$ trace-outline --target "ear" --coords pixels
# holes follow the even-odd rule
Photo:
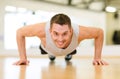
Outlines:
[[[70,32],[73,33],[73,29],[71,28],[70,27]]]

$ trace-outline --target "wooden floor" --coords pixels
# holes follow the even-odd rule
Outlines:
[[[58,58],[54,61],[56,62],[50,62],[48,58],[29,58],[30,62],[31,63],[27,66],[16,66],[11,64],[19,59],[18,58],[12,57],[11,58],[5,57],[1,57],[0,60],[0,79],[120,79],[120,58],[110,58],[104,59],[110,64],[107,66],[93,66],[92,63],[92,58],[74,58],[70,61],[72,62],[66,62],[65,63],[64,58]]]

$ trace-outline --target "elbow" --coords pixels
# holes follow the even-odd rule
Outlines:
[[[104,32],[103,29],[99,28],[99,30],[98,35],[103,36],[104,36]]]
[[[96,38],[102,38],[103,40],[104,36],[104,32],[103,29],[99,28],[98,29]]]
[[[22,33],[22,29],[20,27],[16,32],[16,37],[18,38],[19,37],[23,37]]]

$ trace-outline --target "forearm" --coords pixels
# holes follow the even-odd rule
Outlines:
[[[94,59],[101,59],[102,49],[103,45],[103,41],[104,37],[103,32],[104,31],[100,30],[98,31],[98,35],[95,39],[95,52]]]
[[[18,30],[16,38],[17,42],[18,50],[20,58],[20,60],[23,60],[27,59],[26,54],[25,39],[25,37],[21,35],[21,34]]]
[[[108,63],[102,60],[101,57],[103,44],[103,38],[104,40],[103,36],[104,38],[103,31],[101,31],[98,36],[95,40],[95,53],[94,58],[93,65],[108,65]]]

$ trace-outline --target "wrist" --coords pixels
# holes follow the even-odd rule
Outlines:
[[[27,57],[25,56],[20,56],[20,60],[27,60]]]
[[[95,60],[100,60],[101,59],[101,55],[100,57],[94,57]]]
[[[20,58],[20,60],[25,61],[28,59],[26,58]]]

